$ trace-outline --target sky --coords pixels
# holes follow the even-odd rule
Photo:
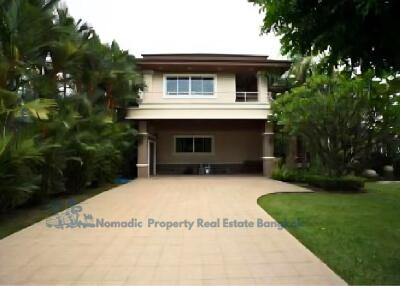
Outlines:
[[[90,24],[100,36],[103,42],[117,41],[122,49],[128,50],[132,54],[139,58],[141,54],[162,53],[205,53],[256,54],[267,55],[272,59],[281,59],[279,39],[272,34],[266,35],[260,35],[263,16],[259,12],[259,7],[253,5],[245,0],[62,0],[68,8],[71,15]]]

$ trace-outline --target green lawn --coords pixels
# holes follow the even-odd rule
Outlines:
[[[28,207],[23,207],[4,213],[0,213],[0,239],[31,225],[69,207],[73,204],[81,202],[102,192],[104,192],[118,185],[109,184],[98,188],[88,189],[83,193],[72,195],[65,195],[53,197],[40,204]]]
[[[260,206],[280,222],[297,220],[301,222],[300,226],[288,229],[292,234],[350,284],[400,284],[400,184],[388,184],[366,183],[367,193],[356,194],[328,193],[323,192],[294,194],[272,194],[261,197],[258,201]]]

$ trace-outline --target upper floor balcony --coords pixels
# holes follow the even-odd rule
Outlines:
[[[237,105],[246,104],[265,104],[270,103],[271,99],[271,92],[237,91],[225,91],[199,94],[168,94],[161,92],[153,92],[145,91],[139,93],[139,97],[136,102],[140,105],[145,104],[239,104]]]
[[[246,92],[236,92],[236,102],[259,102],[259,93],[257,92],[248,92],[244,91]]]
[[[150,74],[145,74],[146,89],[140,94],[139,105],[146,104],[222,104],[264,104],[269,103],[270,99],[267,83],[263,75],[253,72],[200,74],[202,73],[182,73],[178,74],[170,73],[158,73],[154,72]]]

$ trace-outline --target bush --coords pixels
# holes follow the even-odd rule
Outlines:
[[[393,165],[394,169],[394,177],[400,179],[400,158],[396,158],[394,161]]]
[[[376,171],[377,172],[379,176],[384,176],[384,166],[393,164],[393,160],[388,155],[377,152],[370,154],[371,159],[370,157],[368,164],[367,162],[368,168],[368,169],[372,169]]]
[[[40,184],[41,178],[37,171],[43,163],[43,159],[41,150],[35,143],[34,138],[19,138],[18,145],[15,137],[7,136],[5,137],[0,137],[0,212],[19,206],[29,201],[40,189]]]
[[[294,173],[293,173],[289,170],[287,170],[283,168],[275,168],[272,173],[271,178],[277,180],[287,182],[292,182],[296,181],[295,178]]]
[[[100,185],[106,183],[111,183],[116,178],[117,178],[120,171],[123,159],[121,156],[121,153],[112,142],[104,142],[104,144],[96,146],[96,152],[91,165],[92,171],[92,183],[95,186]]]
[[[88,180],[90,171],[86,163],[75,160],[69,160],[66,165],[66,167],[63,173],[65,180],[65,185],[67,193],[79,193],[83,191],[88,183],[89,179]]]
[[[300,183],[305,182],[305,180],[304,176],[305,176],[304,172],[298,170],[290,169],[287,168],[283,166],[281,167],[275,168],[272,173],[272,178],[276,180],[287,182],[295,182]]]
[[[306,181],[309,185],[321,188],[325,190],[340,191],[344,191],[357,192],[362,191],[364,187],[365,179],[358,177],[352,176],[336,177],[332,177],[320,175],[306,175]]]
[[[362,191],[364,187],[365,179],[363,178],[352,176],[334,177],[307,173],[307,171],[290,169],[284,167],[280,167],[275,169],[272,174],[273,179],[282,181],[286,182],[299,183],[305,183],[311,186],[317,187],[329,191],[336,191],[357,192]]]

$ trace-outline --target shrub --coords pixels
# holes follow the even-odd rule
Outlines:
[[[358,192],[363,190],[365,181],[365,179],[358,177],[352,176],[336,177],[332,177],[320,175],[306,175],[305,180],[309,185],[321,188],[325,190],[342,191]]]
[[[93,174],[92,175],[92,184],[96,185],[100,185],[104,183],[111,182],[117,177],[120,170],[122,160],[121,153],[112,142],[104,142],[103,145],[96,146],[96,151],[91,166]]]
[[[22,137],[17,140],[15,137],[7,136],[5,137],[0,137],[0,211],[4,211],[22,205],[32,198],[33,195],[40,190],[40,176],[37,171],[43,162],[42,154],[40,149],[35,143],[33,138],[26,138]]]
[[[69,160],[66,165],[64,172],[65,181],[65,185],[67,192],[72,193],[79,193],[83,191],[86,186],[88,182],[89,172],[87,165],[84,161],[74,160]]]
[[[323,175],[311,174],[306,171],[302,170],[289,169],[284,167],[279,167],[274,170],[272,174],[273,179],[282,181],[286,182],[299,183],[305,183],[311,186],[317,187],[329,191],[336,191],[357,192],[362,191],[364,187],[365,179],[363,178],[352,176],[335,177],[327,176]]]
[[[305,178],[304,177],[305,175],[303,171],[286,168],[287,167],[281,166],[283,167],[278,167],[273,170],[272,174],[272,178],[276,180],[287,182],[295,182],[300,183],[305,182]]]
[[[368,163],[368,169],[372,169],[376,171],[380,176],[383,176],[384,174],[383,168],[387,165],[391,165],[393,164],[392,160],[393,161],[388,155],[377,152],[373,153],[369,156],[371,157]]]
[[[396,178],[400,178],[400,157],[395,159],[393,164],[394,170],[394,177]]]

